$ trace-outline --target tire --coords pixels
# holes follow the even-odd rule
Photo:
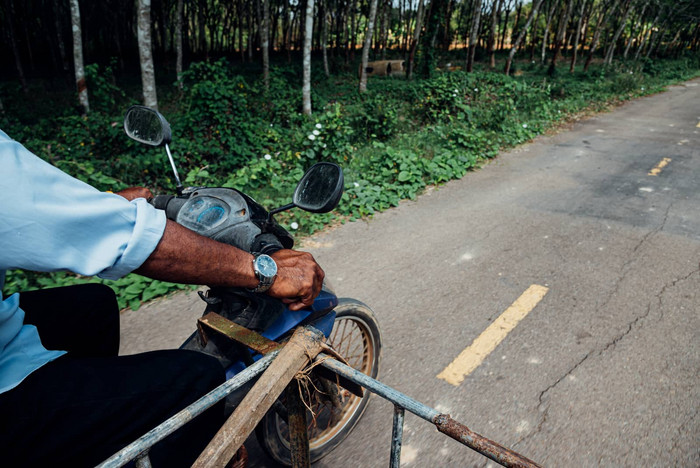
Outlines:
[[[372,310],[365,304],[354,299],[340,298],[336,310],[336,318],[333,328],[327,341],[347,360],[350,366],[374,378],[379,374],[381,347],[381,335],[378,323]],[[343,441],[359,421],[367,407],[371,392],[365,391],[362,399],[338,387],[342,406],[339,418],[334,424],[330,425],[330,406],[321,402],[316,403],[313,408],[316,415],[316,425],[313,424],[311,415],[307,411],[307,420],[309,424],[310,462],[314,463],[327,455]],[[266,414],[256,429],[256,436],[262,448],[273,460],[285,466],[291,466],[291,455],[288,439],[288,426],[281,416],[273,409]],[[361,352],[355,351],[362,344]],[[353,355],[345,355],[350,351]]]

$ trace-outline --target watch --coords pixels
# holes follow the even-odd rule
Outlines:
[[[259,280],[259,284],[256,288],[249,290],[252,292],[258,293],[267,291],[275,281],[277,274],[277,266],[273,258],[265,254],[254,254],[255,256],[253,263],[254,271],[256,276]]]

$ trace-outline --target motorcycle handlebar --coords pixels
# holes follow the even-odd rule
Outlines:
[[[169,220],[176,221],[179,212],[183,205],[187,202],[188,198],[184,197],[177,197],[173,195],[157,195],[147,201],[157,209],[165,211],[166,216]],[[248,249],[249,252],[261,253],[269,255],[284,248],[283,244],[277,236],[272,232],[264,232],[256,235]]]

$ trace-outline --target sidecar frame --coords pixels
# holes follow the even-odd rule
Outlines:
[[[206,316],[199,320],[201,324],[255,350],[266,354],[256,362],[189,406],[170,418],[100,464],[99,468],[117,468],[135,460],[137,468],[151,468],[149,450],[154,445],[183,426],[210,407],[258,376],[263,375],[195,463],[194,467],[223,466],[243,443],[259,420],[269,409],[279,395],[302,369],[310,363],[321,366],[332,372],[344,381],[349,381],[393,403],[394,407],[390,467],[399,468],[405,409],[435,426],[439,431],[503,466],[510,467],[540,467],[537,463],[473,431],[450,417],[368,376],[322,352],[319,343],[321,333],[309,326],[298,328],[295,334],[300,341],[287,346],[272,341],[252,331],[233,330],[225,318],[211,316],[208,322]],[[301,422],[292,423],[292,408],[290,408],[290,434],[292,453],[292,467],[309,467],[309,453],[307,429],[304,409],[293,414],[301,417]],[[276,392],[269,403],[260,404],[272,392]],[[261,382],[266,379],[270,388],[260,388]],[[277,360],[276,367],[268,369]],[[298,393],[292,390],[288,394]]]

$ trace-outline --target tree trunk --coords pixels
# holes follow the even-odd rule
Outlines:
[[[163,52],[168,52],[171,48],[168,42],[168,31],[170,31],[170,25],[168,19],[165,2],[162,2],[160,10],[160,24],[161,28],[160,32]]]
[[[620,36],[626,25],[627,20],[630,13],[633,8],[633,4],[632,0],[628,0],[624,13],[619,25],[612,38],[605,55],[604,64],[607,65],[611,65],[619,36]]]
[[[253,54],[255,30],[254,17],[253,5],[248,4],[248,8],[247,23],[248,27],[247,46],[247,54],[248,62],[253,62]]]
[[[553,20],[555,10],[558,5],[558,1],[553,1],[550,9],[548,12],[546,19],[546,24],[545,29],[543,35],[543,40],[541,50],[541,62],[543,66],[546,61],[546,54],[547,42],[552,18]]]
[[[569,18],[573,5],[574,0],[569,0],[565,9],[562,9],[559,21],[558,29],[555,38],[555,44],[552,58],[548,72],[549,76],[553,76],[556,70],[556,65],[566,30]]]
[[[73,37],[73,50],[74,60],[75,78],[78,95],[78,100],[84,114],[89,113],[89,105],[88,92],[84,70],[82,40],[82,31],[79,5],[78,0],[70,0],[71,18]]]
[[[489,65],[490,69],[494,69],[496,64],[495,61],[495,48],[496,36],[497,16],[500,10],[503,0],[493,0],[491,15],[491,28],[488,41]]]
[[[59,50],[62,66],[63,71],[68,75],[69,68],[68,64],[65,44],[61,30],[60,11],[58,5],[54,2],[52,2],[53,11],[56,31],[57,35],[57,42]]]
[[[613,4],[606,8],[607,5],[602,5],[601,8],[596,26],[587,58],[586,62],[584,66],[584,72],[587,72],[589,67],[591,63],[599,41],[601,32],[603,28],[602,27],[605,22],[609,12],[615,9],[614,1]]]
[[[410,48],[410,38],[412,37],[410,33],[411,29],[411,15],[407,9],[412,6],[412,0],[409,2],[408,6],[405,4],[406,0],[402,0],[403,7],[404,31],[402,45],[402,51],[405,59],[407,59]]]
[[[289,31],[290,27],[289,14],[289,2],[285,1],[283,7],[283,11],[282,16],[283,14],[282,25],[282,38],[281,42],[282,44],[282,48],[285,52],[289,52]]]
[[[481,8],[481,0],[475,0],[474,11],[470,36],[469,41],[469,48],[466,69],[467,72],[472,72],[478,36],[480,24]]]
[[[654,57],[658,57],[658,50],[661,44],[666,33],[666,27],[668,20],[667,18],[658,29],[658,31],[654,38],[650,41],[649,48],[646,53],[645,58],[649,58],[653,55]]]
[[[581,33],[583,19],[587,0],[581,0],[579,15],[575,35],[572,58],[571,59],[569,72],[572,73],[574,72],[577,59],[578,49],[579,42]]]
[[[183,18],[184,0],[177,0],[176,21],[176,37],[175,41],[176,53],[176,73],[179,90],[183,89],[182,77],[183,69],[183,46],[182,42],[183,32],[182,33],[183,25]]]
[[[12,0],[5,0],[5,5],[7,13],[5,18],[7,22],[6,38],[10,42],[20,83],[25,94],[29,92],[19,50],[17,44],[15,37],[15,31],[13,22],[16,17],[14,13],[14,5],[12,4]]]
[[[245,53],[244,34],[245,30],[244,25],[244,18],[245,16],[243,8],[244,0],[240,0],[237,7],[238,13],[239,34],[238,39],[239,46],[238,47],[240,55],[241,62],[245,62]]]
[[[445,15],[445,6],[449,0],[432,0],[427,10],[425,25],[426,25],[426,30],[421,41],[422,53],[422,64],[421,62],[422,75],[427,78],[431,77],[434,71],[437,67],[437,55],[435,51],[440,28],[444,26],[445,22],[449,20]]]
[[[414,29],[413,37],[409,56],[407,74],[407,79],[412,79],[413,72],[415,64],[415,55],[416,51],[420,38],[423,20],[424,10],[424,0],[419,0],[419,2],[416,17],[416,23]]]
[[[205,14],[204,10],[206,3],[199,1],[197,4],[197,14],[199,30],[198,38],[199,42],[198,50],[199,48],[199,53],[204,53],[205,57],[208,53],[206,39],[205,18]]]
[[[533,20],[533,19],[541,5],[544,0],[535,0],[536,3],[533,2],[533,6],[525,25],[518,36],[510,51],[505,67],[504,71],[506,75],[509,75],[512,62],[515,54],[519,45],[522,41],[526,34]]]
[[[352,8],[351,31],[351,37],[350,58],[350,62],[354,61],[356,48],[357,16],[357,0],[352,0]]]
[[[342,28],[342,36],[341,47],[344,52],[344,62],[346,66],[349,62],[350,32],[350,17],[351,7],[353,3],[352,1],[345,1],[345,8],[343,16],[343,20],[341,24]]]
[[[382,60],[386,60],[386,52],[388,43],[389,21],[391,17],[392,11],[392,4],[391,0],[386,0],[384,7],[384,11],[380,37],[381,43],[381,56]]]
[[[537,31],[539,24],[539,19],[541,15],[543,8],[539,8],[537,13],[535,17],[534,23],[534,27],[532,29],[530,49],[530,62],[534,63],[535,52],[536,48],[537,36]]]
[[[366,92],[367,84],[367,75],[366,70],[368,62],[374,28],[376,16],[378,0],[370,0],[370,8],[367,28],[365,35],[362,57],[360,77],[359,90],[360,94]]]
[[[330,76],[328,57],[328,14],[326,4],[327,4],[327,0],[322,3],[321,14],[321,19],[322,23],[321,28],[321,43],[323,60],[324,72],[327,78]]]
[[[505,47],[505,39],[510,11],[511,3],[509,0],[508,2],[505,6],[505,19],[504,19],[502,31],[500,45],[500,50],[503,50]]]
[[[150,14],[151,4],[151,0],[138,0],[137,21],[137,34],[143,91],[144,105],[157,110],[158,107],[152,51],[151,28]]]
[[[646,9],[650,1],[647,0],[644,4],[640,14],[636,21],[635,21],[631,27],[629,40],[627,42],[623,55],[623,59],[627,59],[628,54],[632,44],[635,38],[635,32],[642,23]]]
[[[669,52],[675,43],[679,40],[681,31],[680,30],[676,32],[676,33],[671,41],[667,42],[662,55],[664,57],[668,57],[669,53]]]
[[[515,19],[513,25],[511,36],[511,41],[514,36],[516,36],[517,29],[521,14],[522,6],[522,1],[516,1],[516,14]]]
[[[262,16],[262,23],[260,36],[261,40],[261,47],[263,66],[263,79],[265,90],[269,92],[270,82],[270,74],[269,51],[269,31],[270,27],[269,23],[270,21],[269,0],[261,0]]]
[[[307,0],[305,20],[303,56],[303,85],[302,89],[303,99],[303,114],[310,116],[312,112],[311,103],[311,88],[310,84],[311,78],[311,50],[313,31],[313,22],[314,0]]]

